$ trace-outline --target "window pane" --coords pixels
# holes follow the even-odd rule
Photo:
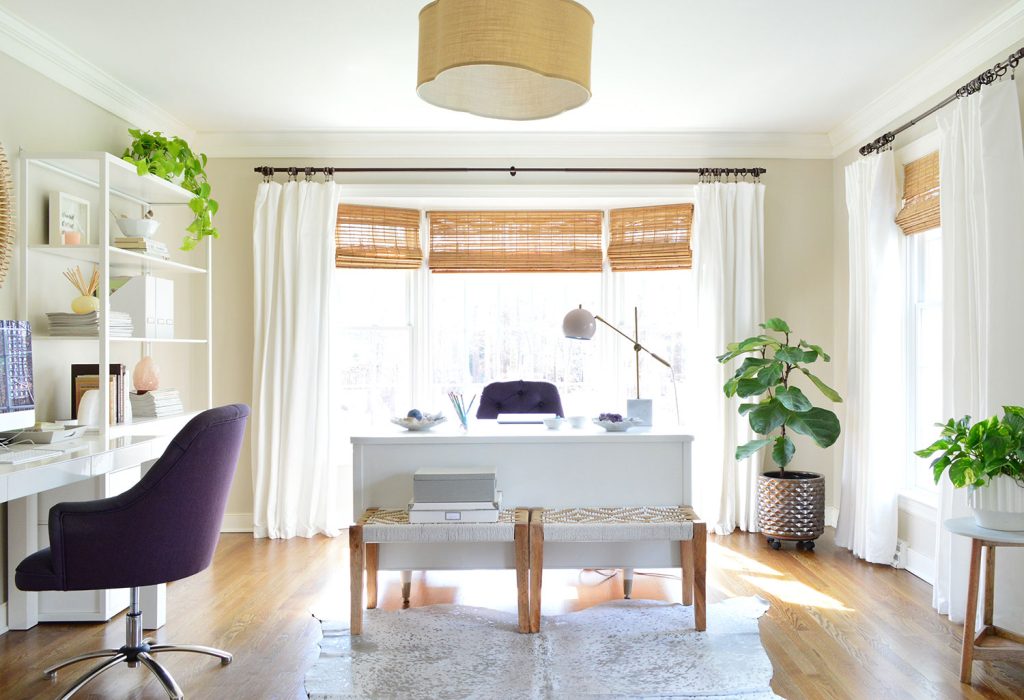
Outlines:
[[[557,385],[567,414],[592,410],[594,402],[589,400],[600,387],[595,385],[601,376],[598,347],[594,343],[566,339],[561,332],[562,319],[569,310],[581,305],[597,314],[600,308],[601,275],[596,273],[536,273],[532,274],[445,274],[432,276],[429,314],[431,343],[431,396],[446,401],[447,389],[461,390],[468,397],[479,393],[488,382],[520,379],[548,381]]]
[[[349,327],[390,326],[404,326],[409,324],[408,304],[409,286],[412,273],[406,270],[378,269],[339,269],[334,272],[333,301],[336,308],[334,312],[337,322]]]
[[[943,421],[943,377],[942,316],[942,247],[941,230],[935,229],[907,238],[910,276],[909,322],[908,328],[910,419],[911,449],[918,449],[932,443],[939,433],[935,424]],[[911,472],[909,485],[930,490],[936,489],[929,465],[931,460],[910,454]]]
[[[351,432],[352,428],[386,425],[390,418],[404,415],[412,406],[409,352],[410,330],[406,329],[373,329],[343,330],[335,334],[335,356],[341,358],[341,418],[344,422],[344,430]]]

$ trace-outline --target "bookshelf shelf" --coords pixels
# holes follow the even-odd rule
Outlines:
[[[142,272],[157,271],[163,273],[206,274],[207,269],[170,260],[166,260],[131,251],[124,250],[113,246],[108,246],[111,272]],[[30,251],[79,261],[90,262],[99,265],[101,261],[101,247],[97,245],[65,246],[54,246],[46,244],[28,245]]]
[[[111,195],[151,205],[188,204],[194,195],[181,187],[151,174],[139,176],[134,166],[109,153],[101,152],[40,154],[28,153],[22,155],[22,159],[34,165],[66,176],[81,183],[100,188],[101,168],[107,163],[109,173],[108,188]]]

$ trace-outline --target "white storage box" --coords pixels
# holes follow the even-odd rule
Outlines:
[[[131,278],[110,295],[110,310],[126,312],[131,316],[134,328],[133,337],[166,338],[174,338],[174,281],[145,274]]]
[[[478,468],[421,468],[414,473],[413,480],[414,503],[439,503],[472,502],[492,503],[497,499],[496,478],[496,469],[492,467]]]

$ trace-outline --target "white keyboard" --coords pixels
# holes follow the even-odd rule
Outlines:
[[[0,464],[18,464],[50,458],[63,454],[63,450],[57,450],[34,448],[28,449],[4,451],[0,450]]]

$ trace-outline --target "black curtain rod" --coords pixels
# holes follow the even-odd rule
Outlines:
[[[961,87],[954,93],[923,113],[904,124],[882,135],[859,149],[859,153],[864,156],[880,151],[893,142],[898,134],[913,126],[934,113],[956,100],[980,91],[984,86],[992,84],[1005,75],[1008,71],[1016,68],[1018,64],[1024,57],[1024,47],[1011,54],[1003,61],[985,71]]]
[[[277,173],[287,173],[291,176],[296,176],[301,173],[308,177],[320,172],[332,177],[335,173],[452,173],[493,172],[507,173],[514,178],[519,173],[535,172],[576,173],[647,173],[696,174],[702,177],[745,176],[759,177],[767,172],[765,168],[758,167],[744,168],[601,168],[572,167],[562,168],[540,167],[517,168],[513,166],[507,168],[495,167],[303,167],[284,167],[258,166],[253,171],[268,178]]]

